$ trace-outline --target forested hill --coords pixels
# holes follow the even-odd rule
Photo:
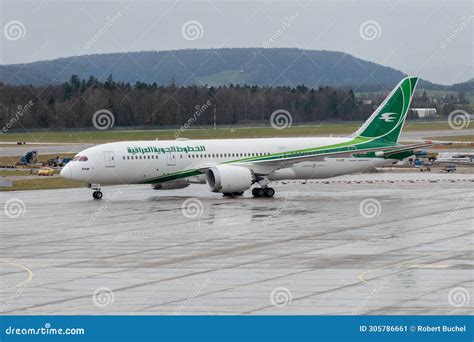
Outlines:
[[[286,48],[265,49],[260,48],[198,49],[167,51],[137,52],[101,54],[71,57],[25,64],[0,65],[0,82],[9,84],[36,85],[57,84],[67,81],[73,74],[85,79],[92,76],[103,82],[111,73],[116,81],[134,84],[138,81],[151,84],[155,82],[159,85],[170,85],[173,81],[177,85],[207,85],[212,86],[244,84],[263,86],[289,86],[304,85],[311,88],[322,86],[349,87],[357,91],[377,91],[393,87],[405,76],[401,71],[357,58],[351,55],[339,52],[292,49]],[[423,80],[418,85],[429,90],[442,87]]]
[[[227,86],[212,87],[196,86],[185,86],[179,87],[173,84],[165,86],[140,82],[132,84],[114,81],[111,76],[103,83],[94,78],[81,79],[74,74],[69,80],[61,84],[45,86],[9,85],[0,84],[0,122],[4,123],[3,133],[13,130],[19,131],[32,128],[51,129],[88,128],[93,127],[95,114],[107,111],[116,127],[137,127],[158,126],[179,127],[186,124],[195,127],[213,125],[215,113],[218,125],[226,125],[258,123],[269,124],[272,112],[284,110],[288,111],[294,124],[300,123],[347,120],[365,120],[373,111],[375,106],[381,102],[385,95],[381,93],[377,95],[373,102],[360,98],[356,98],[353,91],[327,87],[310,88],[303,86],[291,87]],[[413,107],[427,107],[429,102],[426,93],[415,97],[412,103]],[[454,108],[441,107],[441,102],[438,102],[439,112],[448,112]]]

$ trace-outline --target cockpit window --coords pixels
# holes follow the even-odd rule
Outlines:
[[[81,161],[83,162],[88,160],[89,159],[85,156],[76,156],[71,160],[74,161]]]

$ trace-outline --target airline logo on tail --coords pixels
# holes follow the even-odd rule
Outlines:
[[[396,117],[393,117],[397,115],[397,113],[390,112],[392,113],[383,113],[379,119],[382,120],[384,120],[386,122],[391,122],[395,121]]]

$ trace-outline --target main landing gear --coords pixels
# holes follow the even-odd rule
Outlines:
[[[103,195],[102,191],[101,193],[100,185],[98,184],[90,184],[90,188],[94,190],[93,194],[92,195],[94,199],[98,199],[98,200],[102,199]]]
[[[269,187],[263,187],[259,188],[253,188],[252,191],[252,195],[257,198],[264,197],[273,197],[275,193],[274,189]]]

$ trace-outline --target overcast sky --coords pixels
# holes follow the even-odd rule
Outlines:
[[[464,81],[474,76],[473,52],[474,48],[474,1],[360,1],[142,1],[39,1],[1,0],[1,29],[0,64],[22,63],[85,54],[150,50],[164,50],[190,48],[249,47],[292,47],[343,51],[363,59],[393,67],[409,74],[415,74],[436,83],[450,84]],[[189,31],[183,33],[183,24],[193,20]]]

